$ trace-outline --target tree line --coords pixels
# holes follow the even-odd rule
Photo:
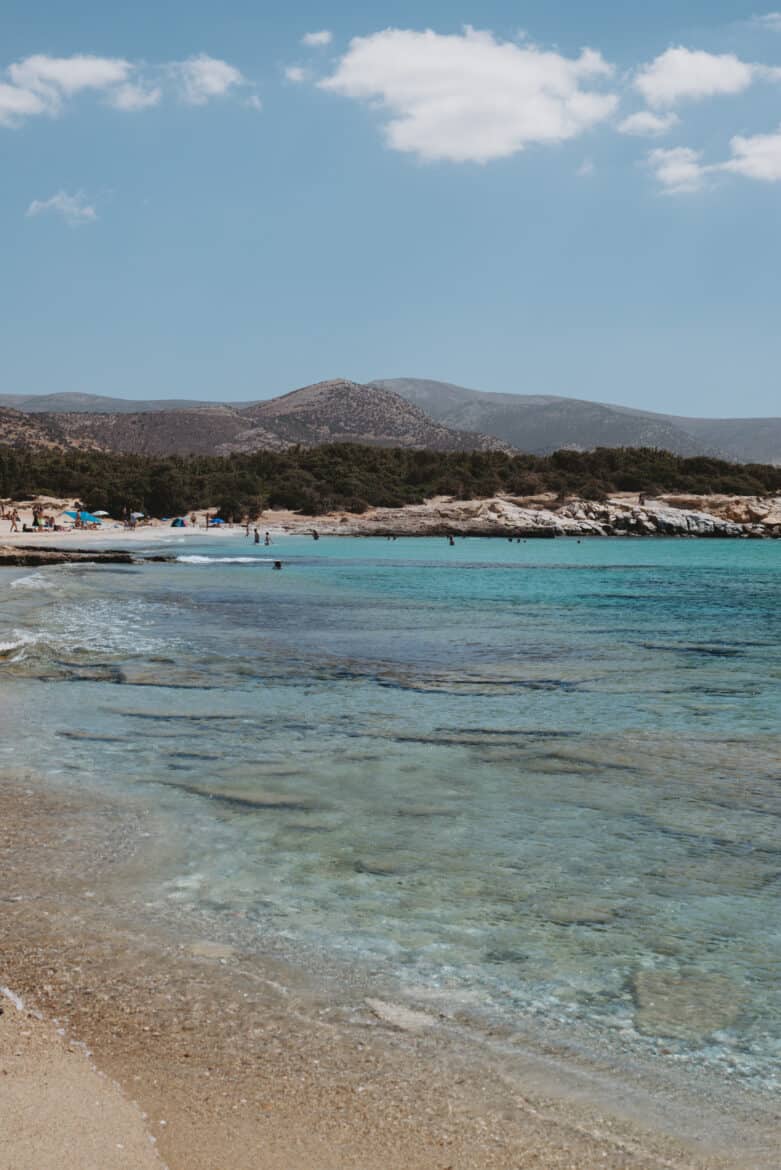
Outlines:
[[[78,499],[89,512],[103,509],[117,518],[133,510],[157,517],[174,516],[209,507],[227,520],[258,517],[266,508],[283,507],[314,516],[338,509],[361,512],[372,506],[400,507],[438,495],[480,499],[498,494],[521,497],[546,492],[598,500],[615,491],[641,492],[649,496],[665,493],[764,495],[781,493],[781,467],[758,464],[737,464],[705,456],[682,457],[654,448],[601,448],[587,452],[564,450],[545,456],[496,452],[445,452],[335,444],[310,448],[294,447],[282,452],[263,451],[227,456],[147,456],[75,450],[0,448],[0,498],[25,499],[45,495]]]

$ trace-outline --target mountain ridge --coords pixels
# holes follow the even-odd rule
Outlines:
[[[138,453],[227,454],[257,449],[283,450],[294,443],[363,442],[375,445],[429,446],[433,449],[512,449],[538,455],[561,449],[590,450],[596,447],[656,447],[681,455],[709,455],[736,461],[781,464],[781,418],[692,418],[562,396],[538,394],[521,395],[480,391],[430,379],[380,379],[363,384],[338,377],[267,399],[230,403],[189,399],[146,399],[138,401],[75,393],[36,396],[0,395],[0,441],[7,444],[78,446]]]
[[[281,451],[296,445],[310,446],[346,442],[366,445],[447,451],[464,450],[493,451],[510,450],[507,444],[494,437],[454,429],[430,419],[420,408],[390,390],[357,384],[341,378],[300,388],[277,398],[236,407],[226,403],[182,405],[178,408],[134,412],[118,411],[27,412],[0,406],[0,443],[18,447],[76,449],[81,448],[139,455],[226,455],[262,450]]]
[[[558,449],[590,450],[598,446],[632,447],[653,446],[681,455],[710,455],[743,462],[781,463],[781,418],[696,419],[567,397],[547,395],[520,395],[485,392],[428,379],[397,378],[376,380],[369,384],[391,389],[426,410],[434,419],[452,427],[478,428],[486,434],[498,434],[518,449],[533,454],[546,454]]]

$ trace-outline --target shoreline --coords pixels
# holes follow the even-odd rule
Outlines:
[[[342,1004],[279,961],[247,954],[214,940],[185,934],[173,941],[132,924],[123,903],[128,883],[144,866],[145,841],[157,831],[152,813],[142,807],[42,785],[28,776],[3,778],[5,884],[0,979],[48,1019],[56,1019],[70,1040],[87,1044],[95,1063],[143,1113],[169,1170],[300,1170],[332,1165],[351,1170],[516,1170],[520,1164],[554,1170],[595,1165],[622,1170],[770,1170],[775,1155],[770,1132],[761,1138],[759,1108],[753,1119],[755,1149],[736,1161],[743,1135],[736,1119],[719,1120],[714,1101],[701,1112],[686,1074],[674,1124],[651,1089],[633,1091],[608,1062],[583,1064],[548,1035],[535,1056],[520,1032],[498,1046],[463,1041],[447,1017],[367,996],[360,981],[349,984]],[[738,1086],[731,1089],[736,1113],[752,1115],[750,1100]],[[44,858],[48,875],[45,885],[39,877]],[[96,887],[107,904],[102,917]]]
[[[600,502],[574,498],[559,500],[550,493],[522,499],[507,497],[463,500],[437,496],[421,504],[369,509],[360,514],[337,511],[317,517],[284,510],[269,511],[251,524],[262,532],[268,529],[273,535],[370,536],[381,539],[412,537],[460,538],[465,537],[499,538],[511,541],[565,537],[612,537],[624,539],[659,536],[696,538],[761,539],[781,538],[781,496],[764,498],[732,496],[683,496],[670,493],[649,500],[632,493],[617,493]],[[42,557],[78,543],[72,555],[76,560],[92,546],[105,549],[112,546],[132,559],[131,549],[140,544],[176,543],[197,539],[213,541],[244,535],[244,524],[206,527],[206,511],[196,511],[197,525],[173,529],[169,521],[154,521],[131,530],[109,520],[98,530],[0,532],[0,563],[13,564],[14,549],[29,548],[31,557],[37,550]],[[32,524],[32,500],[15,504],[22,523]],[[55,511],[66,501],[45,499],[46,506]],[[10,521],[0,521],[0,525],[10,527]]]

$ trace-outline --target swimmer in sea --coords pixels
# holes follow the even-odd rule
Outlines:
[[[276,570],[281,570],[282,568],[282,562],[278,560],[275,560],[273,564],[273,569]]]

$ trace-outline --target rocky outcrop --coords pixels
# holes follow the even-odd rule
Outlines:
[[[83,562],[90,563],[134,564],[134,557],[130,552],[119,550],[90,550],[27,546],[0,546],[0,565],[6,567],[40,567],[54,564]]]
[[[662,499],[640,505],[636,498],[615,497],[602,502],[574,499],[559,503],[551,499],[535,502],[496,497],[483,500],[457,500],[438,498],[422,504],[393,509],[377,508],[360,515],[342,513],[294,524],[290,528],[313,527],[324,534],[394,536],[407,535],[469,535],[531,538],[562,536],[666,536],[731,538],[781,536],[781,499],[765,501],[764,519],[739,521],[698,508],[678,507]]]

